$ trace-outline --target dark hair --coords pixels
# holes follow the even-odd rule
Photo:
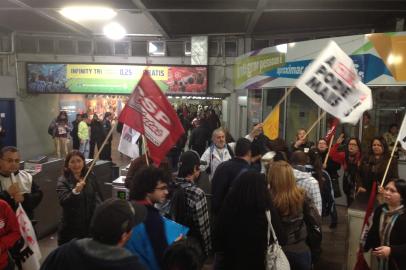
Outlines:
[[[199,154],[196,151],[190,150],[183,153],[180,158],[179,163],[180,164],[178,172],[178,177],[183,178],[193,174],[196,167],[198,170],[200,167],[200,163],[199,165],[200,158]],[[186,161],[188,162],[182,162],[183,157],[185,154],[186,156],[188,152],[194,153],[191,155],[195,155],[196,157],[192,159],[192,157],[189,157]],[[195,162],[191,160],[196,160]]]
[[[85,158],[83,154],[79,151],[77,150],[72,150],[66,157],[65,159],[63,171],[64,176],[67,177],[71,174],[71,170],[69,168],[69,162],[72,157],[77,156],[81,158],[83,162],[84,166],[81,172],[81,176],[85,176],[87,169]]]
[[[321,189],[322,189],[323,181],[322,163],[322,159],[320,155],[316,149],[311,149],[308,154],[310,164],[313,166],[314,174],[312,174],[318,182]]]
[[[83,113],[82,115],[82,119],[84,119],[88,118],[88,114],[87,113]]]
[[[371,117],[371,116],[369,112],[365,111],[363,115],[363,116],[368,118],[370,121]]]
[[[235,150],[235,155],[238,157],[242,157],[248,154],[251,150],[251,143],[248,139],[244,138],[239,138],[236,143]]]
[[[375,136],[371,141],[369,147],[369,154],[374,156],[372,146],[374,141],[377,140],[381,143],[383,148],[383,152],[382,156],[384,157],[388,157],[389,155],[389,150],[388,145],[385,139],[381,136]]]
[[[400,194],[402,201],[403,205],[406,200],[406,180],[402,179],[392,179],[388,181],[388,183],[393,181],[398,193]]]
[[[130,200],[145,200],[147,193],[152,193],[155,189],[159,181],[167,182],[164,176],[162,169],[157,168],[152,165],[146,167],[142,167],[139,171],[136,172],[131,181],[130,188],[130,192],[129,196]]]
[[[104,116],[104,120],[105,119],[113,114],[110,112],[105,112]]]
[[[3,158],[5,154],[5,153],[10,152],[14,153],[16,152],[20,152],[17,150],[19,149],[13,146],[3,146],[5,147],[1,148],[0,153],[0,158]]]
[[[399,127],[398,124],[394,123],[393,123],[389,125],[389,130],[388,128],[389,131],[394,127],[398,128]]]
[[[267,182],[264,174],[254,171],[246,171],[239,176],[238,181],[234,181],[234,183],[229,193],[225,199],[225,204],[224,208],[234,211],[238,212],[243,211],[259,211],[265,212],[266,209],[269,209],[271,201],[270,193],[267,186]]]
[[[345,146],[344,153],[345,151],[345,158],[346,164],[351,164],[350,160],[349,159],[350,155],[349,152],[348,148],[349,150],[349,143],[353,140],[355,141],[358,147],[360,155],[362,153],[362,149],[360,140],[358,138],[354,137],[350,137],[348,141]]]
[[[163,257],[163,270],[198,270],[202,269],[203,265],[203,261],[202,259],[204,256],[199,244],[192,239],[182,239],[173,243],[172,245],[168,247]]]
[[[298,151],[293,152],[290,159],[290,164],[291,162],[292,166],[294,165],[304,165],[308,164],[309,160],[309,158],[307,154],[302,151],[298,150]]]

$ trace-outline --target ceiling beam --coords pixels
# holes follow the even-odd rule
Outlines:
[[[157,20],[145,6],[142,2],[141,0],[132,0],[132,1],[136,7],[137,8],[141,10],[141,11],[150,21],[157,29],[162,35],[164,38],[168,38],[170,37],[168,33],[161,25]]]
[[[257,5],[255,12],[251,15],[251,17],[248,23],[247,30],[247,34],[252,34],[253,31],[258,21],[262,14],[264,9],[267,4],[268,0],[258,0]]]
[[[58,13],[59,12],[54,11],[54,14],[52,15],[40,9],[34,8],[30,6],[19,0],[7,0],[10,2],[15,4],[24,9],[32,12],[38,15],[43,18],[47,19],[53,22],[71,30],[83,36],[84,36],[88,37],[92,35],[92,32],[86,28],[74,22],[67,19]]]

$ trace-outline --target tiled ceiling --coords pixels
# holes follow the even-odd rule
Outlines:
[[[293,40],[296,35],[310,35],[314,32],[324,32],[330,35],[334,35],[345,30],[347,34],[356,34],[374,31],[378,32],[395,31],[397,21],[406,17],[406,0],[367,1],[333,0],[316,1],[300,0],[155,0],[24,0],[0,0],[0,29],[6,29],[10,31],[34,33],[59,33],[76,34],[88,37],[92,35],[96,36],[101,34],[102,23],[72,22],[59,15],[58,10],[64,6],[75,5],[104,5],[114,8],[119,14],[113,19],[123,24],[129,34],[134,35],[160,36],[172,38],[194,35],[244,35],[248,36],[265,35],[278,35],[291,36]]]

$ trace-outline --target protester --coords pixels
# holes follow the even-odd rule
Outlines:
[[[74,238],[84,238],[89,236],[89,226],[96,206],[101,202],[103,198],[93,175],[89,174],[88,178],[84,181],[87,170],[85,159],[82,153],[76,150],[72,150],[66,157],[63,170],[63,175],[58,179],[56,189],[60,205],[62,206],[62,217],[60,226],[58,232],[58,246],[68,242]]]
[[[201,121],[196,121],[195,125],[197,126],[192,130],[189,140],[189,149],[194,150],[199,153],[201,157],[206,149],[206,145],[209,137],[210,132],[205,126],[201,124]]]
[[[59,247],[50,254],[45,260],[41,267],[42,270],[87,270],[91,269],[104,270],[125,270],[129,269],[136,270],[145,270],[136,257],[123,247],[130,237],[134,226],[143,221],[144,211],[141,206],[131,204],[125,200],[113,199],[109,199],[102,203],[96,210],[91,221],[90,230],[91,238],[76,239]]]
[[[398,124],[394,123],[390,125],[388,131],[383,134],[383,136],[388,146],[389,150],[389,152],[392,152],[393,148],[397,142],[397,137],[399,130]],[[395,150],[395,154],[397,154],[396,152]]]
[[[323,163],[323,169],[325,169],[329,175],[331,180],[332,185],[333,187],[334,197],[341,197],[341,193],[339,184],[338,180],[339,178],[338,171],[340,168],[340,164],[334,161],[333,160],[328,152],[328,142],[323,138],[322,138],[318,140],[317,145],[317,151],[320,156],[321,160]],[[327,157],[327,161],[326,166],[324,166],[324,162],[326,158]]]
[[[302,151],[306,153],[314,146],[314,142],[308,140],[308,136],[306,134],[306,130],[302,128],[298,129],[295,140],[292,144],[291,147],[292,147],[291,152],[298,151],[298,150]]]
[[[68,120],[67,114],[65,111],[61,111],[55,120],[53,128],[53,137],[55,141],[56,151],[58,158],[62,157],[61,156],[61,148],[63,148],[65,157],[68,153],[68,135],[70,132],[72,128],[69,123]]]
[[[1,223],[0,232],[0,251],[1,249],[0,258],[0,269],[9,270],[14,270],[14,263],[9,255],[9,251],[21,237],[18,222],[15,214],[11,208],[6,201],[0,199],[0,219]]]
[[[280,220],[279,215],[273,206],[266,179],[264,175],[253,171],[247,171],[242,173],[227,195],[223,207],[220,212],[214,233],[213,242],[215,254],[215,269],[243,270],[248,269],[265,270],[266,259],[265,255],[268,247],[268,223],[266,215],[266,211],[270,211],[271,215],[272,225],[276,232],[276,235],[280,244],[286,244],[286,236]],[[274,242],[273,238],[270,242]]]
[[[364,155],[368,155],[369,144],[375,136],[376,134],[376,130],[375,126],[371,124],[371,116],[368,112],[364,112],[362,120],[362,135],[361,144],[363,152],[361,153]]]
[[[98,114],[94,114],[90,124],[90,137],[89,146],[90,144],[89,151],[89,158],[93,160],[96,150],[96,145],[99,152],[103,141],[103,132],[104,134],[103,126],[97,115]]]
[[[297,185],[305,190],[310,199],[312,200],[318,211],[319,215],[323,214],[322,213],[322,200],[321,196],[319,182],[310,174],[312,173],[307,172],[305,165],[309,165],[309,158],[303,151],[297,151],[292,154],[291,158],[291,162],[293,169],[294,176],[296,180]]]
[[[180,158],[180,165],[177,177],[174,182],[175,189],[171,197],[171,202],[170,217],[175,221],[190,228],[188,236],[196,239],[200,245],[206,256],[208,256],[211,250],[210,225],[206,196],[202,189],[197,186],[196,182],[200,174],[200,158],[197,152],[193,151],[185,151]]]
[[[174,242],[166,251],[164,255],[163,262],[163,270],[201,270],[203,266],[203,262],[202,258],[204,257],[203,253],[199,245],[194,240],[190,239],[181,239],[181,240]]]
[[[112,123],[113,115],[111,112],[106,112],[103,119],[102,123],[103,131],[102,142],[104,141],[106,137],[109,133],[112,127]],[[107,160],[112,161],[111,152],[111,146],[113,135],[111,134],[106,143],[106,144],[101,152],[100,157],[101,160]]]
[[[32,177],[28,172],[19,169],[20,167],[20,156],[19,151],[16,147],[10,146],[5,146],[0,151],[0,199],[5,200],[15,212],[20,202],[31,222],[32,220],[35,225],[34,216],[34,210],[42,200],[43,194],[38,185],[33,181]]]
[[[133,234],[127,243],[126,248],[139,257],[143,265],[150,270],[157,270],[162,269],[163,265],[162,261],[164,252],[168,246],[163,217],[160,214],[158,209],[154,207],[154,204],[164,202],[168,193],[168,184],[163,171],[162,170],[151,165],[150,166],[141,168],[133,177],[131,186],[129,199],[145,206],[147,210],[147,214],[142,226],[138,226],[134,229]],[[146,241],[140,241],[140,239],[146,239]]]
[[[319,183],[320,191],[322,199],[322,216],[331,216],[330,227],[333,229],[337,227],[338,219],[336,206],[334,198],[334,194],[331,179],[327,171],[322,168],[322,160],[319,154],[317,149],[311,149],[308,154],[310,163],[306,167],[312,175]]]
[[[272,162],[267,178],[269,182],[273,205],[277,210],[281,218],[282,224],[287,236],[287,242],[282,247],[289,261],[291,269],[300,270],[311,270],[312,258],[319,254],[311,254],[310,249],[307,243],[311,240],[309,244],[315,252],[319,252],[319,248],[320,242],[312,240],[314,239],[321,240],[321,219],[318,211],[313,202],[304,189],[298,186],[296,183],[292,168],[287,162],[283,161]]]
[[[217,168],[212,179],[212,213],[216,220],[218,214],[220,211],[224,200],[226,196],[233,184],[236,179],[241,173],[250,169],[251,155],[251,142],[247,139],[241,138],[236,142],[235,153],[235,157],[231,159],[220,164]]]
[[[372,255],[376,257],[379,261],[379,270],[395,270],[406,269],[406,235],[405,231],[406,223],[406,216],[404,204],[406,197],[406,181],[402,179],[391,179],[386,185],[383,192],[383,196],[385,203],[376,208],[373,217],[373,222],[367,236],[364,251],[366,252],[372,249]]]
[[[347,144],[344,147],[344,151],[339,151],[340,146],[344,140],[344,135],[342,134],[337,140],[335,145],[333,145],[330,152],[330,156],[332,160],[338,163],[342,166],[344,172],[343,179],[343,190],[346,195],[347,207],[349,207],[354,200],[357,188],[361,185],[361,181],[359,173],[359,169],[361,164],[361,143],[358,138],[353,137],[349,139]]]
[[[82,115],[80,114],[76,114],[76,118],[73,122],[72,120],[72,129],[70,133],[72,140],[72,146],[73,150],[79,150],[80,145],[80,141],[78,135],[78,126],[79,124],[82,120]]]
[[[362,160],[360,170],[361,185],[358,188],[358,192],[367,192],[367,196],[371,191],[374,180],[378,186],[383,181],[383,177],[390,158],[390,154],[385,139],[382,137],[374,137],[370,144],[369,151],[369,155],[364,157]],[[398,170],[397,161],[393,158],[387,173],[386,179],[398,178]]]
[[[86,159],[89,158],[89,138],[90,140],[89,129],[90,129],[88,125],[89,123],[88,115],[86,113],[82,115],[82,121],[79,123],[78,128],[78,137],[80,141],[80,145],[79,150],[84,156]]]

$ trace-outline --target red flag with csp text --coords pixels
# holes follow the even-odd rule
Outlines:
[[[125,107],[122,111],[119,117],[119,121],[129,126],[142,134],[146,136],[149,155],[156,164],[159,164],[166,154],[176,143],[179,138],[184,132],[183,127],[176,113],[161,90],[151,78],[148,71],[145,70],[139,82],[136,86]]]

